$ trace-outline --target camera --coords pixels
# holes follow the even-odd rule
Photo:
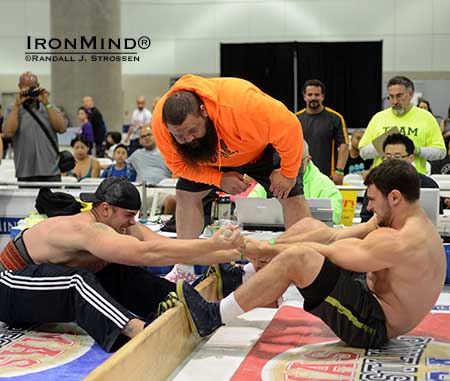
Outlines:
[[[46,90],[45,89],[37,87],[33,88],[28,89],[24,94],[23,92],[23,96],[26,96],[32,98],[36,98],[42,93]]]

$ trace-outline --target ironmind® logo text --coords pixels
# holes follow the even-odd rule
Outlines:
[[[139,57],[137,49],[148,49],[151,44],[150,38],[146,36],[142,36],[138,38],[123,37],[115,38],[109,38],[94,36],[82,36],[70,38],[37,38],[30,36],[26,36],[26,46],[25,57],[26,61],[55,62],[55,61],[84,62],[88,61],[93,62],[132,61],[139,61]]]

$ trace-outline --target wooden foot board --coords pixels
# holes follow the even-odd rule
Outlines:
[[[191,332],[185,311],[184,306],[180,304],[165,313],[132,340],[125,345],[86,377],[83,381],[122,381],[129,380],[138,381],[143,380],[164,381],[188,355],[194,350],[201,340]],[[197,290],[209,301],[217,301],[217,280],[216,276],[210,276],[197,286]]]

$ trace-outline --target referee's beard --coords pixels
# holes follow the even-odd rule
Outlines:
[[[189,143],[179,144],[172,135],[173,142],[178,152],[188,164],[195,166],[213,161],[215,161],[217,154],[218,136],[214,124],[208,116],[206,119],[206,132],[204,137],[195,139]]]

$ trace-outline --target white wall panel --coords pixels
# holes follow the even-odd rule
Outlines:
[[[122,63],[122,73],[131,74],[163,74],[172,73],[175,71],[174,62],[174,47],[175,43],[174,40],[153,40],[150,48],[145,50],[138,50],[140,62],[130,62]]]
[[[397,35],[395,39],[395,70],[400,71],[425,71],[430,70],[432,61],[432,35],[413,35],[409,36],[405,35]]]
[[[319,2],[315,1],[307,1],[299,3],[298,1],[287,1],[285,9],[286,21],[286,27],[285,31],[286,35],[298,36],[300,40],[305,38],[316,37],[320,37],[321,33],[321,6]]]
[[[395,13],[396,17],[395,21],[397,34],[427,34],[432,33],[433,28],[432,25],[432,13],[433,3],[432,1],[416,0],[396,0],[392,2],[395,6]]]
[[[179,39],[198,38],[214,38],[215,34],[216,7],[214,4],[204,5],[190,4],[188,5],[180,4],[173,7],[172,15],[173,19],[172,21],[175,37]]]
[[[450,71],[450,33],[445,35],[433,35],[433,52],[432,65],[431,70],[440,71]],[[449,90],[449,99],[450,97],[450,88]],[[450,16],[449,19],[450,22]]]
[[[344,34],[357,36],[360,34],[389,34],[394,32],[393,1],[371,1],[365,0],[363,1],[333,1],[321,2],[322,7],[321,11],[322,17],[321,21],[322,25],[321,36],[326,37]]]
[[[219,43],[215,40],[176,40],[175,47],[174,69],[176,74],[194,73],[192,74],[219,73],[220,71],[219,59],[220,51]],[[191,53],[195,51],[195,55]]]
[[[24,14],[25,26],[24,30],[26,35],[31,35],[34,37],[46,37],[50,36],[50,23],[48,22],[50,9],[48,0],[26,0],[25,5],[25,12]],[[2,16],[0,23],[3,23],[6,17]]]
[[[383,71],[450,71],[450,0],[232,0],[121,0],[121,30],[124,37],[150,36],[152,43],[152,48],[140,52],[141,63],[123,63],[123,74],[174,74],[191,71],[196,68],[205,74],[217,74],[219,70],[219,47],[221,42],[330,41],[383,40]],[[0,74],[17,73],[23,68],[32,68],[47,74],[50,64],[29,63],[24,60],[25,36],[48,37],[50,32],[49,0],[0,0]]]
[[[121,20],[121,28],[123,36],[133,36],[138,37],[142,35],[146,35],[152,39],[163,39],[174,38],[175,34],[175,23],[172,16],[173,10],[173,6],[164,4],[129,3],[121,3],[121,10],[122,15]]]
[[[281,1],[269,1],[269,2],[249,4],[249,36],[283,36],[285,32],[285,4]]]
[[[25,34],[25,0],[2,0],[0,3],[0,40],[4,37],[21,36]],[[47,17],[41,21],[48,24],[49,20],[48,14]]]
[[[432,8],[433,14],[432,13],[433,23],[433,33],[445,33],[450,34],[450,0],[433,0],[432,4]]]
[[[249,37],[249,21],[250,15],[249,4],[237,2],[230,2],[228,3],[221,3],[216,5],[216,36],[219,40],[231,38],[242,38],[244,39]]]

